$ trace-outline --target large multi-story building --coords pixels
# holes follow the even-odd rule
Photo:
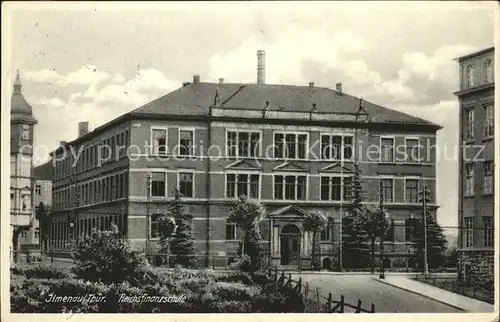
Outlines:
[[[83,132],[75,141],[63,143],[52,155],[56,163],[53,185],[53,213],[51,247],[55,249],[67,247],[94,228],[107,229],[114,220],[121,232],[137,249],[154,248],[157,238],[156,217],[167,212],[176,187],[180,188],[186,210],[194,216],[192,228],[198,253],[213,256],[235,256],[241,233],[235,225],[226,219],[236,197],[243,194],[259,199],[266,206],[266,215],[260,227],[265,250],[273,263],[280,265],[298,265],[299,257],[304,262],[311,256],[311,234],[303,230],[303,215],[312,211],[322,211],[328,218],[328,229],[321,234],[319,244],[322,265],[335,266],[339,257],[341,219],[350,195],[347,190],[353,173],[353,161],[359,160],[367,203],[378,203],[381,181],[385,203],[395,223],[387,237],[385,249],[387,266],[412,266],[410,245],[412,237],[404,222],[423,215],[418,199],[418,188],[426,183],[432,195],[431,207],[435,212],[435,148],[437,125],[357,98],[343,92],[342,84],[337,84],[335,90],[315,86],[312,82],[305,86],[275,85],[265,84],[264,52],[258,51],[257,84],[212,83],[201,82],[198,75],[178,89],[87,133]],[[70,151],[82,151],[80,158]]]
[[[494,48],[492,47],[458,58],[460,74],[460,90],[455,93],[459,100],[460,139],[465,153],[459,153],[459,209],[458,220],[460,228],[459,233],[459,240],[460,258],[459,269],[464,279],[478,283],[492,283],[494,274],[494,149]]]
[[[33,244],[37,242],[35,231],[37,227],[37,222],[34,216],[33,191],[34,187],[34,182],[32,174],[33,166],[33,156],[34,126],[38,123],[33,115],[32,108],[22,95],[22,85],[18,71],[13,86],[13,92],[11,98],[11,115],[10,160],[10,221],[12,241],[11,248],[12,251],[19,251],[19,245],[26,244]]]

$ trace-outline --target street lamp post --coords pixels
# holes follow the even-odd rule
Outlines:
[[[383,185],[382,181],[380,181],[379,188],[379,214],[381,222],[378,224],[380,224],[379,228],[381,233],[380,236],[380,273],[379,278],[381,279],[385,279],[384,255],[384,241],[386,226],[386,221],[383,203],[384,203],[383,194]]]
[[[427,203],[428,193],[427,186],[424,184],[422,191],[422,199],[423,213],[424,235],[424,250],[423,254],[424,258],[424,263],[423,274],[425,278],[428,274],[428,256],[427,251],[428,253],[427,240]]]
[[[146,178],[147,201],[146,204],[146,247],[145,251],[146,253],[146,257],[149,262],[150,239],[150,211],[151,191],[151,183],[152,177],[151,172],[149,172]]]

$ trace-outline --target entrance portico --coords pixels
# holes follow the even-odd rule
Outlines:
[[[269,215],[271,223],[270,239],[271,243],[270,247],[271,251],[271,264],[284,268],[295,269],[310,265],[311,243],[310,232],[305,231],[303,225],[304,217],[308,212],[296,206],[290,205],[276,210]]]

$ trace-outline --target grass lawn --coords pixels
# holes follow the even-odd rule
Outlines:
[[[492,304],[494,304],[494,290],[476,286],[470,286],[464,285],[458,282],[456,278],[431,278],[425,279],[417,277],[416,280],[420,282],[428,284],[451,292],[472,298]]]

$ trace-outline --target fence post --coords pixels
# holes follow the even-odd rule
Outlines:
[[[358,299],[357,305],[355,313],[361,313],[362,305],[362,303],[360,299]]]
[[[331,312],[331,307],[332,295],[333,294],[329,293],[327,301],[325,305],[325,310],[324,308],[325,313],[331,313],[330,310]]]
[[[344,302],[345,304],[344,299],[344,295],[341,295],[340,306],[340,312],[338,313],[344,313]]]
[[[212,260],[212,267],[215,271],[215,257],[213,257]]]

